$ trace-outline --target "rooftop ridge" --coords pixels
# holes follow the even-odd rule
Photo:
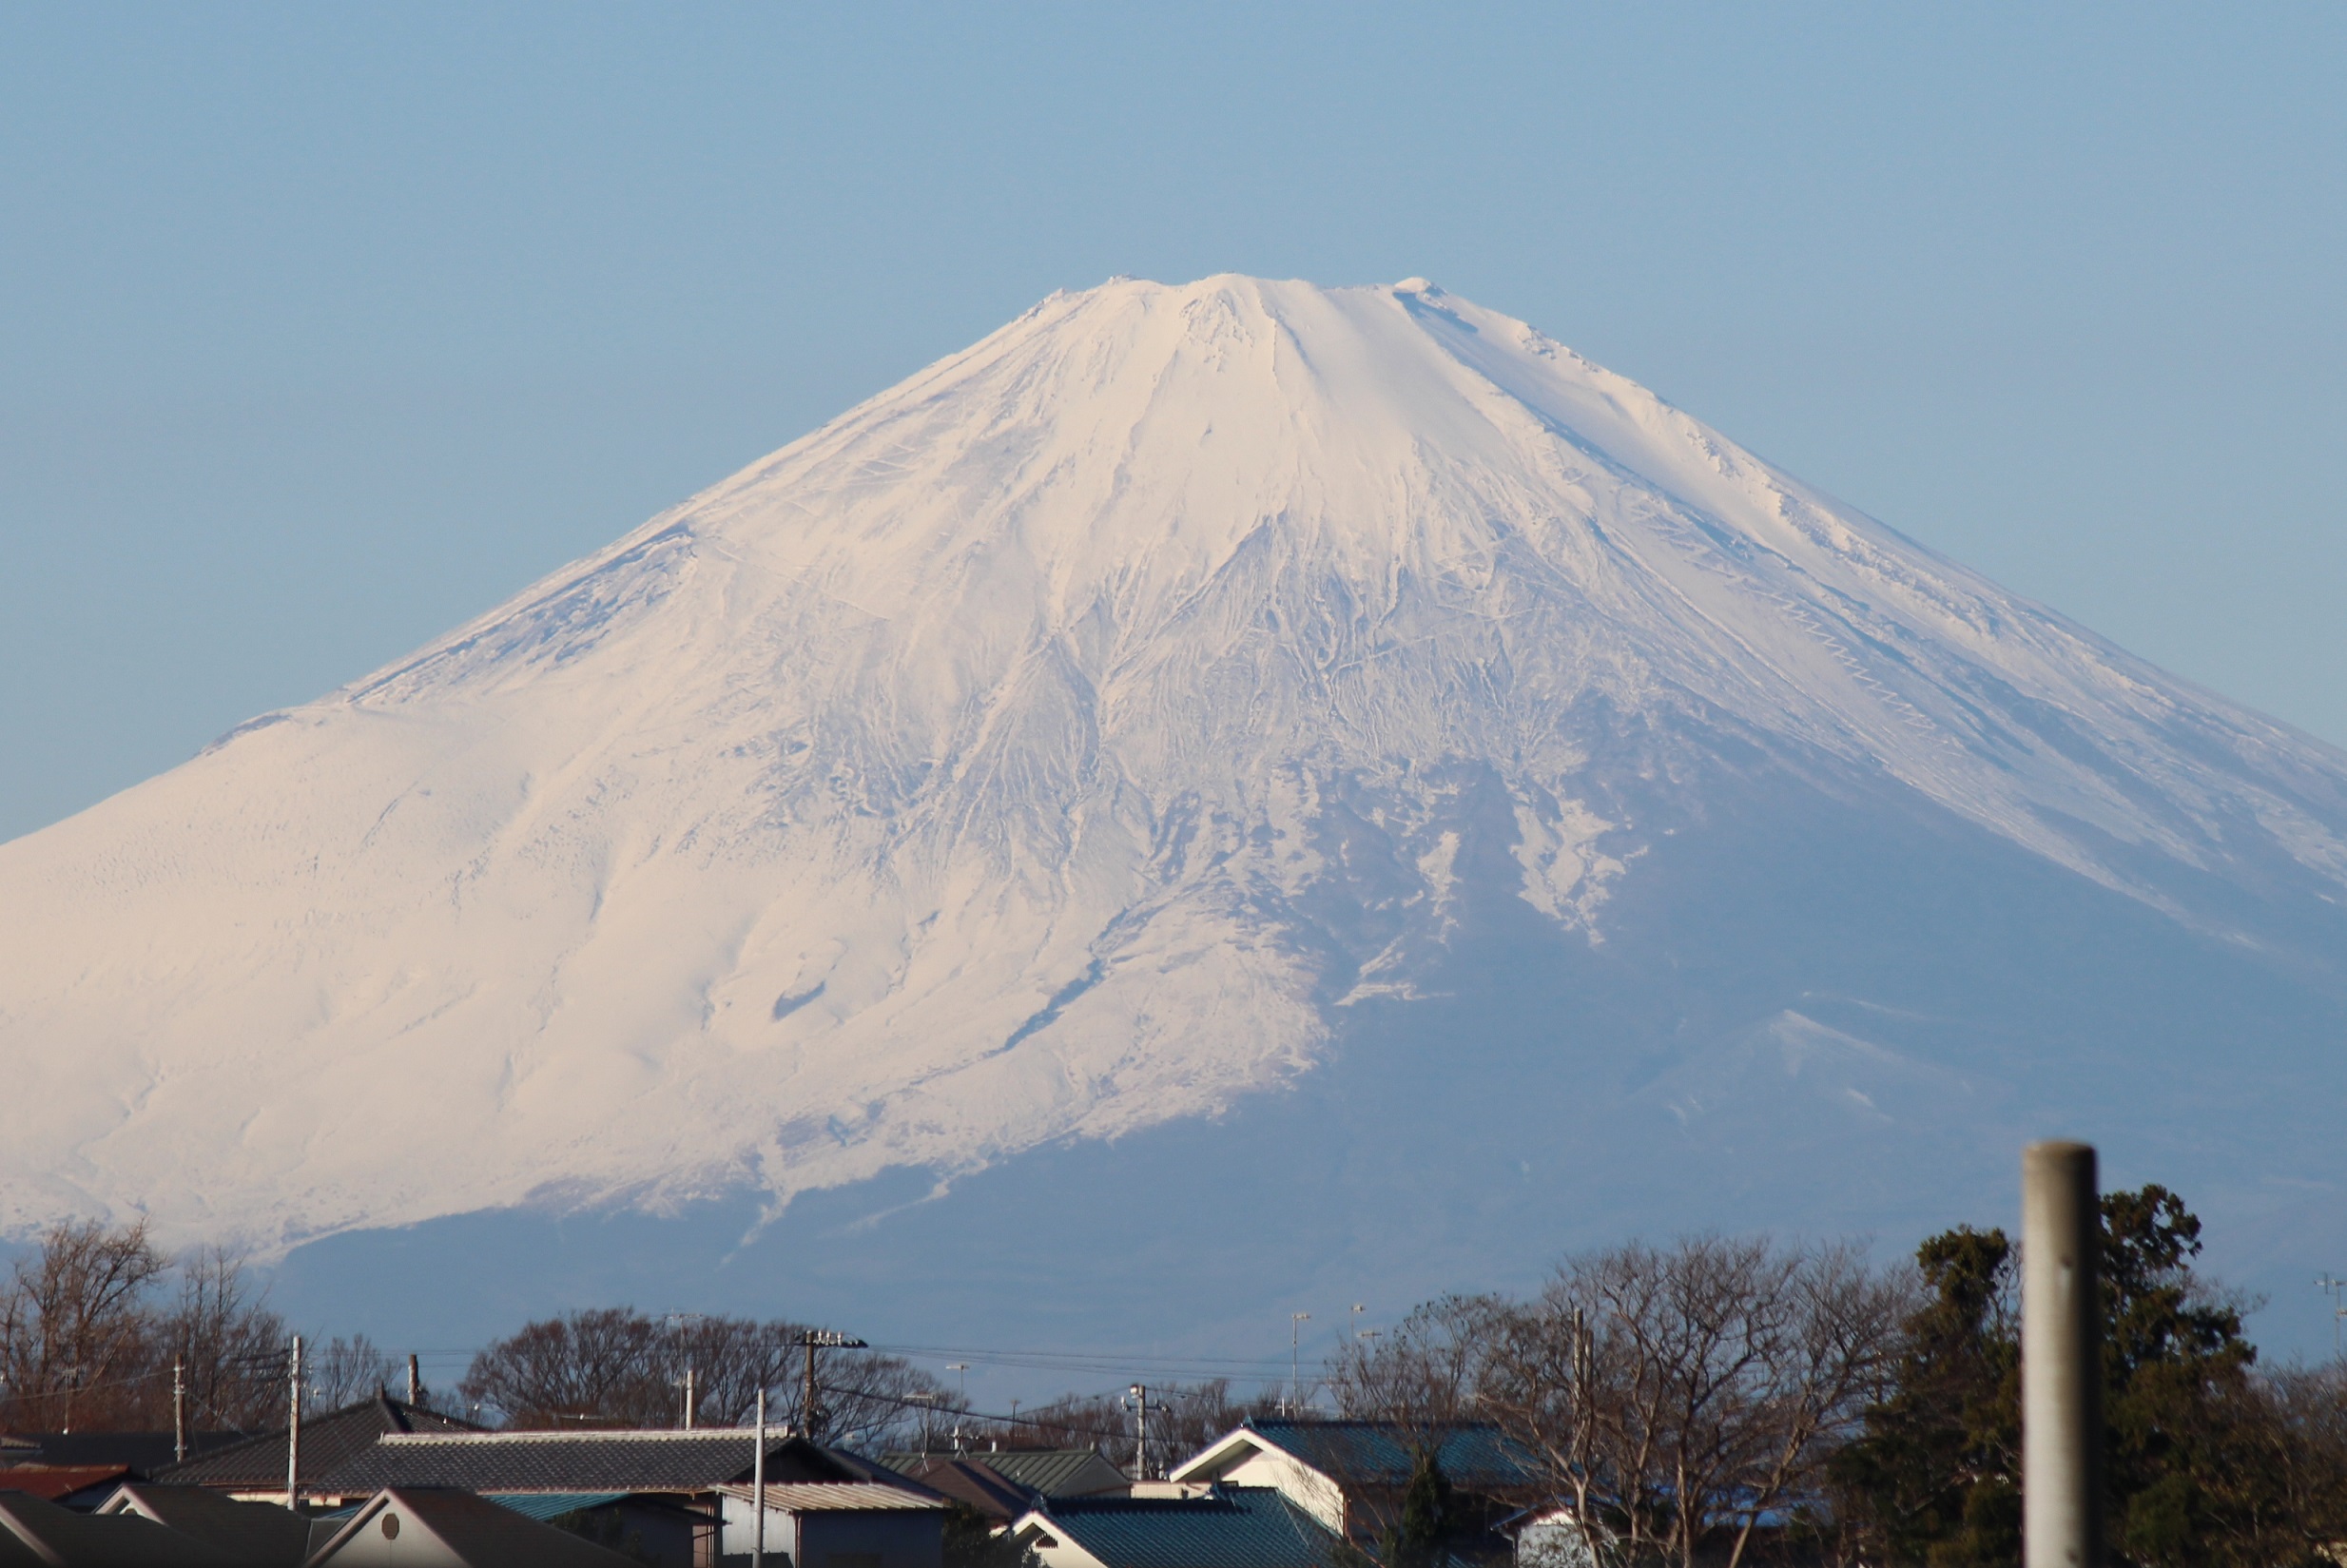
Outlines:
[[[739,1441],[755,1444],[757,1431],[754,1427],[681,1429],[664,1428],[584,1428],[576,1430],[532,1429],[514,1431],[385,1433],[378,1440],[381,1444],[401,1446],[478,1445],[514,1442],[643,1442],[652,1441],[688,1442]],[[796,1440],[778,1428],[768,1428],[768,1444]]]

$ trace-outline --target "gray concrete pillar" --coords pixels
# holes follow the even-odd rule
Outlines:
[[[2097,1276],[2099,1234],[2096,1152],[2088,1144],[2041,1141],[2024,1152],[2023,1363],[2024,1533],[2026,1568],[2103,1568],[2103,1524],[2101,1306]]]

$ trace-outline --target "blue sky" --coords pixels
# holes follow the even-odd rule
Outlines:
[[[1350,283],[1421,275],[1537,325],[1649,385],[1796,474],[2176,670],[2339,743],[2347,741],[2347,509],[2337,477],[2347,364],[2347,9],[2322,8],[806,6],[12,7],[0,15],[0,838],[32,829],[173,764],[250,713],[320,695],[1066,286],[1234,270]]]

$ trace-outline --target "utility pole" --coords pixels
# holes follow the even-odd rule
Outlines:
[[[1133,1476],[1136,1481],[1150,1479],[1147,1444],[1147,1389],[1145,1384],[1136,1383],[1131,1385],[1130,1391],[1136,1412],[1135,1454]]]
[[[753,1472],[754,1517],[751,1568],[764,1568],[766,1523],[766,1494],[765,1472],[767,1442],[766,1431],[766,1391],[762,1385],[756,1392],[755,1414],[755,1450],[752,1468]]]
[[[866,1342],[833,1330],[805,1330],[794,1342],[805,1351],[801,1415],[801,1434],[813,1442],[817,1435],[819,1409],[816,1397],[816,1349],[821,1348],[867,1348]]]
[[[184,1462],[186,1457],[185,1384],[184,1357],[174,1356],[172,1386],[175,1462]]]
[[[2334,1356],[2337,1360],[2341,1354],[2340,1320],[2347,1317],[2347,1299],[2343,1299],[2343,1292],[2347,1292],[2347,1280],[2334,1275],[2327,1271],[2318,1276],[2316,1285],[2330,1295],[2334,1304],[2333,1325],[2334,1328]]]
[[[287,1476],[288,1480],[288,1509],[299,1511],[299,1467],[301,1421],[302,1402],[302,1340],[297,1335],[292,1339],[290,1378]]]
[[[1570,1360],[1572,1383],[1571,1414],[1573,1424],[1567,1462],[1575,1494],[1574,1518],[1576,1529],[1588,1530],[1589,1452],[1594,1440],[1593,1345],[1582,1308],[1575,1306],[1570,1316]]]
[[[695,1382],[695,1369],[689,1365],[682,1380],[683,1395],[683,1429],[689,1431],[694,1427]]]
[[[421,1386],[418,1356],[413,1352],[406,1357],[407,1372],[407,1392],[406,1403],[411,1406],[420,1405]]]
[[[2100,1235],[2096,1152],[2088,1144],[2054,1141],[2031,1144],[2024,1152],[2023,1447],[2024,1558],[2026,1568],[2104,1568],[2099,1260]]]
[[[1307,1311],[1291,1312],[1291,1375],[1290,1388],[1289,1413],[1292,1417],[1300,1413],[1300,1323],[1310,1319],[1310,1313]]]

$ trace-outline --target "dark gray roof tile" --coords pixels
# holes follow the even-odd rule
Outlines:
[[[1336,1544],[1334,1536],[1272,1488],[1225,1487],[1197,1498],[1083,1498],[1051,1501],[1033,1528],[1073,1540],[1108,1568],[1328,1568]]]

